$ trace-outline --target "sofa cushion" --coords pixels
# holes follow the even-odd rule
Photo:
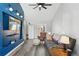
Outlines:
[[[45,40],[45,44],[47,48],[57,47],[56,46],[58,45],[56,43],[51,40]]]
[[[52,35],[52,39],[57,45],[60,38],[60,35],[56,34],[54,34]]]

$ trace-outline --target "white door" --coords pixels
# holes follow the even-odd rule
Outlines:
[[[29,35],[28,34],[29,39],[34,39],[34,25],[29,25],[28,28],[28,33]]]

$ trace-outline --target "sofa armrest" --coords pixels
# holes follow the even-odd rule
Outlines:
[[[72,52],[72,50],[71,49],[67,49],[67,51]]]

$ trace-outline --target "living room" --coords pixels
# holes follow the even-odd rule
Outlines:
[[[79,8],[79,3],[13,3],[15,4],[9,3],[3,3],[1,4],[0,5],[0,13],[1,17],[0,22],[1,22],[0,26],[2,27],[0,27],[1,33],[0,31],[1,36],[0,34],[1,39],[0,42],[1,42],[0,49],[0,53],[1,51],[0,55],[4,56],[2,55],[18,56],[16,55],[21,56],[78,56],[79,54],[79,50],[78,52],[79,45],[78,40],[79,42],[78,38],[79,40],[78,34],[79,36],[78,31],[79,27],[78,26],[79,16],[78,18],[79,10],[78,12]],[[19,47],[19,48],[16,47],[20,46]]]
[[[77,0],[0,0],[0,58],[3,59],[61,59],[78,59],[79,53],[79,26],[78,28],[79,22],[78,24],[79,20],[79,1]]]
[[[79,36],[78,38],[79,33],[78,35],[78,28],[79,30],[78,25],[78,23],[79,19],[78,21],[79,17],[78,18],[79,11],[78,13],[79,7],[78,8],[79,4],[77,3],[53,3],[52,5],[54,6],[49,6],[49,8],[48,6],[49,10],[40,9],[42,10],[40,10],[37,8],[33,10],[30,8],[33,8],[33,6],[27,6],[30,4],[20,4],[22,5],[24,10],[25,10],[25,15],[26,15],[25,19],[27,19],[26,22],[32,24],[33,25],[37,24],[41,24],[46,25],[45,28],[46,32],[50,32],[52,36],[54,34],[61,36],[65,36],[64,35],[71,38],[75,39],[76,41],[74,45],[74,50],[72,55],[77,56],[79,55],[78,48],[79,44],[78,43]],[[23,7],[26,6],[27,8],[27,9]],[[30,9],[30,13],[29,11]],[[48,16],[49,15],[51,16]]]

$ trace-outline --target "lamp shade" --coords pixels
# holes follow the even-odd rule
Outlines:
[[[61,43],[65,44],[69,44],[69,37],[65,36],[61,36],[60,40],[58,41]]]
[[[48,40],[52,40],[51,34],[47,33],[46,36],[47,41]]]

